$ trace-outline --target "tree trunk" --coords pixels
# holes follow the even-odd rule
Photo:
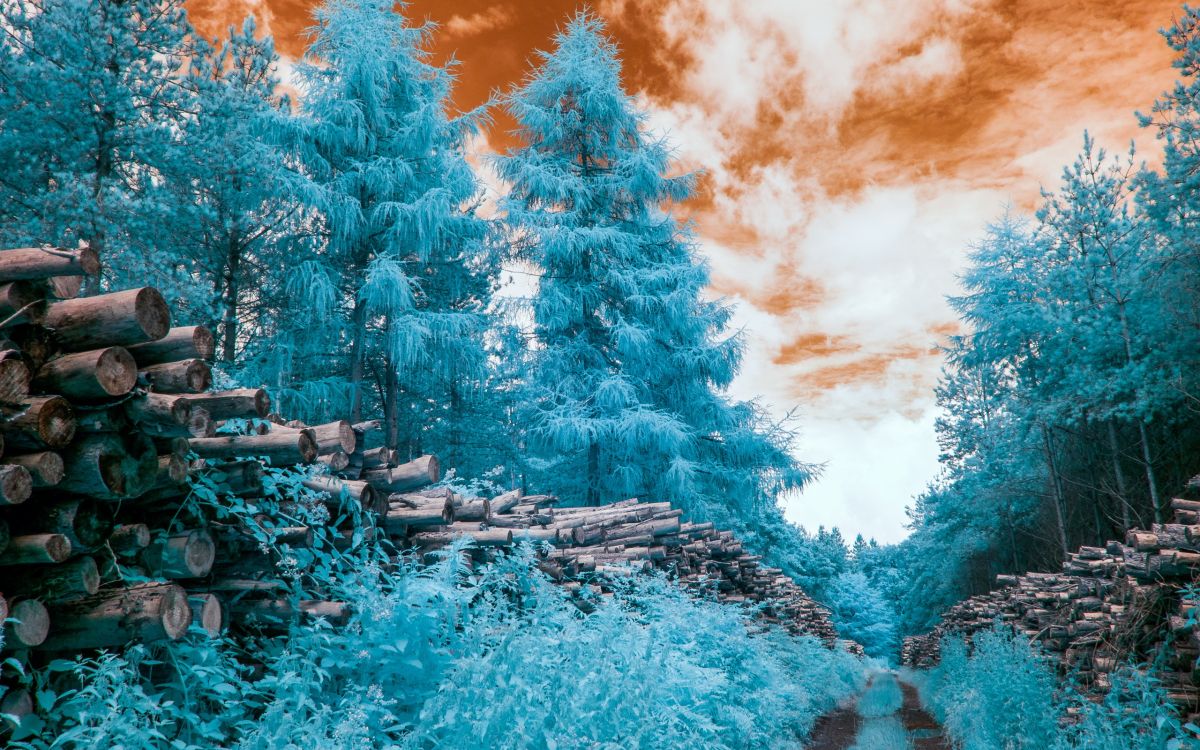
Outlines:
[[[1145,469],[1155,523],[1163,523],[1163,514],[1153,466],[1151,451],[1148,437],[1144,421],[1139,420],[1138,425]]]
[[[1065,513],[1063,493],[1054,452],[1047,429],[1043,424],[1042,429],[1043,442],[1048,465],[1051,475],[1056,522],[1061,551],[1064,559],[1069,554],[1069,550],[1065,527]]]
[[[104,592],[76,603],[54,607],[50,613],[53,624],[52,633],[40,647],[55,650],[72,650],[117,647],[134,640],[149,642],[167,639],[176,641],[185,634],[192,621],[192,614],[186,591],[178,585],[150,582]]]
[[[593,440],[589,443],[587,458],[587,485],[586,504],[589,506],[596,506],[600,505],[599,481],[599,459],[600,447],[598,441]]]
[[[170,328],[170,312],[161,294],[154,288],[144,287],[91,297],[87,297],[53,303],[48,307],[42,324],[54,332],[55,340],[67,350],[89,350],[107,346],[119,346],[155,341],[166,336]]]
[[[356,297],[352,318],[352,337],[350,359],[350,376],[351,398],[350,421],[354,423],[362,421],[363,403],[362,382],[364,378],[366,345],[366,306],[364,301]]]
[[[1132,527],[1125,475],[1120,463],[1120,454],[1118,438],[1114,421],[1110,419],[1107,424],[1107,429],[1112,463],[1117,490],[1117,499],[1120,506],[1123,528],[1127,530]]]

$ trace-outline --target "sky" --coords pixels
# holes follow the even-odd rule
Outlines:
[[[671,137],[683,169],[703,170],[702,191],[686,206],[713,274],[712,292],[735,301],[747,344],[745,367],[732,389],[738,398],[757,398],[779,418],[796,408],[801,432],[798,457],[824,466],[820,478],[799,496],[785,499],[787,517],[814,531],[820,524],[894,543],[905,536],[905,507],[938,474],[933,390],[942,364],[937,345],[959,329],[947,304],[971,244],[1006,206],[1030,213],[1080,147],[1085,129],[1111,150],[1125,151],[1136,138],[1144,159],[1154,162],[1154,136],[1138,127],[1133,111],[1146,110],[1174,79],[1170,52],[1157,32],[1178,13],[1178,3],[1159,0],[598,0],[590,6],[605,19],[623,54],[626,87],[650,113],[650,127]],[[419,0],[408,5],[407,16],[440,24],[433,51],[439,61],[458,60],[455,106],[466,110],[519,82],[578,2],[557,0]],[[213,36],[252,12],[288,60],[302,56],[313,0],[188,0],[189,13],[200,32]],[[502,149],[511,142],[511,122],[501,115],[479,148]]]

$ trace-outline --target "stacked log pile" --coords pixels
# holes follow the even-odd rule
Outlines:
[[[754,605],[763,622],[783,626],[793,633],[812,635],[832,645],[837,637],[828,612],[779,569],[761,565],[761,557],[747,553],[731,532],[716,530],[712,524],[682,522],[682,512],[667,503],[644,502],[632,499],[598,507],[558,507],[556,498],[548,496],[522,496],[516,491],[488,500],[464,500],[444,490],[389,496],[385,525],[400,543],[431,551],[468,536],[484,557],[519,542],[543,543],[541,569],[574,591],[587,582],[595,582],[602,594],[612,592],[606,581],[654,569],[662,570],[690,591],[722,602]]]
[[[446,489],[429,487],[441,478],[437,459],[428,455],[404,463],[387,447],[367,447],[378,423],[306,425],[270,413],[270,399],[261,388],[210,392],[213,335],[202,326],[174,327],[163,296],[150,287],[79,298],[82,279],[100,268],[91,248],[0,250],[0,621],[7,617],[2,648],[23,653],[70,652],[181,637],[192,628],[214,636],[227,628],[277,629],[295,618],[323,617],[336,624],[349,618],[350,603],[289,598],[288,576],[300,576],[318,533],[339,550],[383,534],[399,549],[433,550],[463,536],[474,539],[471,555],[484,559],[519,541],[543,542],[541,567],[569,588],[659,567],[689,588],[725,601],[761,604],[763,619],[831,641],[835,636],[827,614],[779,570],[765,567],[729,533],[683,520],[667,503],[629,501],[599,508],[560,508],[551,497],[508,493],[492,499],[465,499]],[[267,495],[277,467],[318,463],[275,516],[226,513],[227,507]]]
[[[1152,659],[1160,647],[1166,650],[1166,669],[1159,675],[1169,698],[1189,720],[1200,714],[1200,672],[1196,667],[1200,651],[1200,601],[1194,601],[1189,589],[1200,575],[1200,501],[1177,499],[1172,501],[1173,523],[1155,524],[1148,530],[1130,529],[1123,541],[1109,541],[1105,547],[1084,546],[1068,556],[1060,573],[1033,573],[997,576],[998,589],[964,600],[942,614],[942,622],[927,634],[906,638],[902,648],[902,663],[923,669],[939,662],[941,642],[947,635],[961,636],[969,643],[972,636],[1001,622],[1057,657],[1064,673],[1073,673],[1098,696],[1110,687],[1112,673],[1124,663]]]

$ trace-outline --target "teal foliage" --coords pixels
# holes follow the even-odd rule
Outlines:
[[[420,568],[410,561],[387,572],[367,555],[330,567],[325,581],[335,598],[357,603],[354,618],[345,628],[295,623],[285,636],[237,641],[190,637],[178,643],[130,649],[54,666],[73,677],[65,683],[52,671],[39,675],[39,725],[27,725],[18,747],[222,747],[255,748],[465,747],[480,744],[498,748],[631,747],[796,748],[816,717],[863,685],[859,660],[810,640],[775,632],[752,635],[743,614],[734,608],[692,599],[668,581],[652,578],[633,581],[586,616],[533,567],[534,551],[524,550],[468,575],[452,549],[438,563]],[[250,652],[258,666],[252,669],[238,658]]]
[[[1101,702],[1092,701],[1070,683],[1062,684],[1051,661],[1009,630],[1000,626],[975,636],[970,652],[961,641],[951,640],[943,644],[941,664],[918,678],[921,698],[963,750],[1018,750],[1037,748],[1068,750],[1177,750],[1193,747],[1151,669],[1127,666],[1115,673],[1110,690]],[[1069,711],[1078,715],[1077,721],[1065,721]]]
[[[741,339],[729,328],[731,309],[725,301],[704,298],[709,269],[697,255],[691,231],[671,210],[694,191],[695,175],[677,173],[669,145],[647,129],[646,116],[623,88],[617,51],[598,16],[585,12],[575,16],[555,37],[555,49],[539,53],[537,69],[504,101],[517,122],[523,144],[495,160],[496,170],[512,187],[500,206],[515,254],[538,273],[538,289],[529,303],[532,339],[529,376],[523,386],[527,406],[519,415],[525,441],[535,460],[529,462],[533,481],[572,502],[595,504],[637,495],[674,501],[700,518],[710,518],[739,529],[769,525],[778,512],[774,502],[780,493],[802,487],[812,471],[791,457],[793,436],[787,424],[772,424],[758,404],[732,401],[724,392],[740,368]]]

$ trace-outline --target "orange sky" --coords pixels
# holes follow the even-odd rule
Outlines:
[[[798,402],[804,409],[806,459],[831,461],[826,481],[814,489],[822,507],[849,507],[868,494],[892,493],[888,530],[899,526],[903,502],[936,471],[932,390],[941,363],[935,344],[956,327],[943,296],[956,292],[955,276],[969,243],[1006,203],[1028,212],[1078,148],[1085,127],[1116,152],[1137,137],[1144,158],[1154,162],[1153,135],[1138,130],[1132,112],[1149,106],[1174,78],[1170,53],[1157,33],[1179,10],[1174,0],[725,0],[598,0],[593,3],[622,47],[628,88],[642,97],[655,127],[668,130],[686,167],[705,170],[704,191],[692,204],[702,251],[712,265],[714,290],[735,300],[748,335],[747,370],[737,385],[738,396],[762,395],[780,411]],[[409,5],[408,16],[439,22],[435,54],[460,60],[456,104],[469,109],[521,79],[536,49],[546,47],[556,26],[579,5],[573,0],[486,2],[479,0],[423,0]],[[190,0],[192,22],[209,35],[253,11],[289,58],[302,55],[311,2],[307,0]],[[509,122],[501,118],[487,140],[494,149],[506,144]],[[871,486],[856,478],[870,473],[889,477]]]

